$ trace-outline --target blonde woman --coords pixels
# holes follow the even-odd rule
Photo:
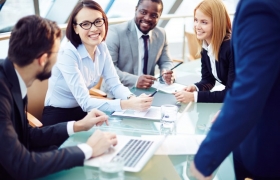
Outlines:
[[[235,75],[235,71],[233,53],[231,49],[230,43],[231,33],[231,22],[227,11],[222,1],[220,0],[204,0],[195,8],[194,13],[194,28],[197,39],[200,45],[198,51],[201,55],[201,81],[189,86],[185,87],[183,90],[175,93],[176,100],[180,102],[187,103],[191,101],[196,102],[223,102],[225,95],[227,90],[231,88]],[[215,85],[216,80],[217,81],[224,85],[225,89],[221,91],[216,91],[212,92],[210,91]]]

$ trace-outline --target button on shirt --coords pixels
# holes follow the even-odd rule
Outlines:
[[[93,149],[92,151],[92,149],[88,144],[84,143],[82,144],[77,145],[83,152],[85,156],[85,159],[89,159],[91,157]],[[20,75],[15,68],[15,71],[17,75],[19,82],[22,98],[23,100],[24,98],[25,96],[26,98],[27,93],[27,89],[26,85]],[[76,121],[69,121],[67,124],[67,132],[69,136],[73,134],[74,134],[74,122]]]
[[[49,85],[45,101],[45,106],[50,106],[64,108],[71,108],[80,106],[85,112],[88,112],[95,108],[104,111],[121,111],[120,99],[126,99],[131,94],[130,90],[122,85],[117,74],[110,55],[106,45],[104,42],[100,43],[96,48],[94,62],[91,58],[83,44],[80,44],[76,49],[71,42],[67,42],[63,49],[61,49],[58,55],[58,59],[56,64],[52,70],[52,75],[49,81]],[[99,82],[101,75],[108,86],[109,90],[117,100],[110,100],[91,98],[89,94],[89,89],[95,86]]]
[[[213,53],[212,47],[210,43],[209,47],[205,41],[203,41],[202,48],[206,50],[209,58],[210,60],[210,64],[212,72],[212,74],[216,79],[216,80],[220,82],[222,81],[218,78],[217,74],[216,65],[215,55]],[[197,102],[197,98],[198,94],[197,92],[194,92],[194,102]],[[197,87],[196,86],[197,91],[199,91]]]

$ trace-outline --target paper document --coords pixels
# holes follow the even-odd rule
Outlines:
[[[196,154],[198,150],[200,145],[205,138],[207,136],[203,135],[169,135],[171,136],[167,136],[165,140],[162,144],[158,149],[155,154],[156,155],[192,155]],[[147,137],[150,135],[144,135],[141,137]]]
[[[174,93],[176,91],[180,91],[185,87],[187,86],[181,84],[175,83],[174,83],[170,85],[164,84],[159,83],[161,82],[155,81],[153,85],[151,86],[163,92],[168,93]]]
[[[116,116],[123,116],[130,117],[143,118],[153,120],[160,120],[162,116],[161,114],[161,110],[160,107],[151,106],[148,110],[144,111],[128,110],[126,110],[115,112],[111,115]]]

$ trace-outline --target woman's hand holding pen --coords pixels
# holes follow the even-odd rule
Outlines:
[[[151,106],[153,99],[153,97],[149,97],[151,96],[145,94],[141,94],[141,95],[137,97],[133,96],[130,99],[126,100],[121,100],[121,108],[124,109],[130,109],[139,111],[143,111],[147,110]]]

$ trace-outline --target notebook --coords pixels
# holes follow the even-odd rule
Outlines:
[[[124,161],[124,171],[135,172],[139,172],[153,155],[160,146],[166,137],[162,136],[155,136],[155,138],[136,137],[130,136],[118,135],[118,143],[115,147],[111,147],[108,151],[108,152],[98,157],[90,159],[84,162],[84,165],[87,166],[99,167],[100,164],[105,162],[109,162],[117,156],[119,156],[123,157]]]

